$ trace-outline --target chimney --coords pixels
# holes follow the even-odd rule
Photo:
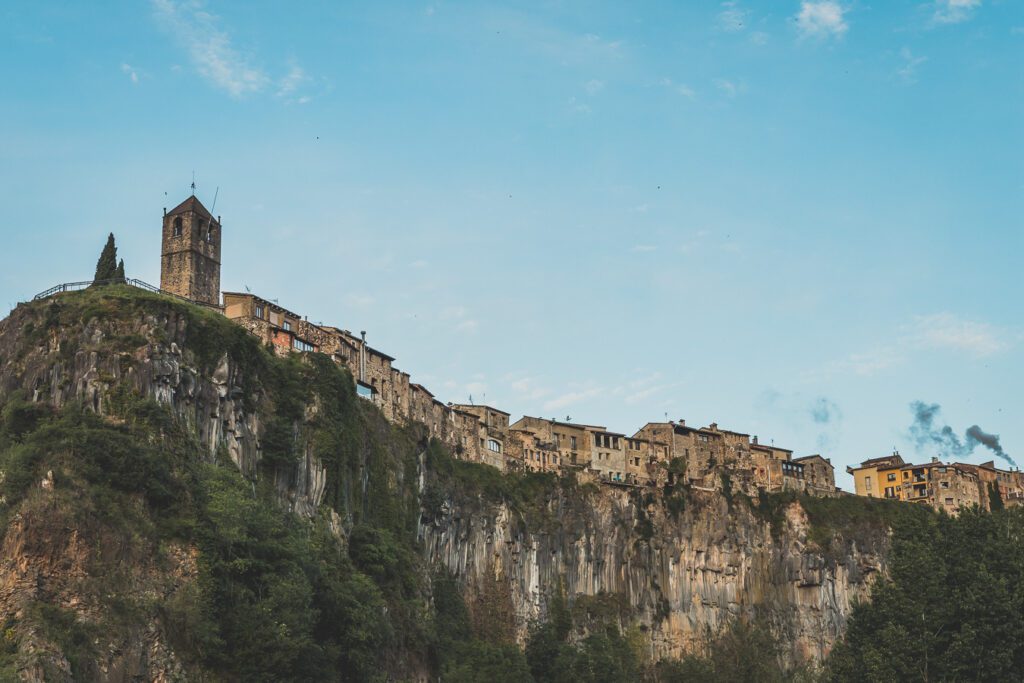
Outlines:
[[[758,439],[757,435],[754,435],[752,438],[752,444],[754,445],[758,445]]]
[[[710,430],[713,431],[717,432],[718,431],[718,427],[717,423],[713,422],[712,422],[709,427]]]
[[[931,458],[931,462],[933,463],[937,463],[939,462],[939,458],[936,456],[932,456]]]
[[[678,421],[679,426],[685,427],[686,426],[686,422],[685,419],[680,418]]]

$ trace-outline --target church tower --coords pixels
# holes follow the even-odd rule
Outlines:
[[[220,305],[221,229],[220,220],[215,219],[196,197],[193,195],[165,214],[163,219],[160,288],[188,299],[216,306]]]

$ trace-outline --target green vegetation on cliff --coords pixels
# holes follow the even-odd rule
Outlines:
[[[492,468],[455,459],[419,427],[396,428],[354,393],[351,378],[328,358],[314,354],[277,359],[244,330],[213,312],[116,284],[50,300],[16,310],[19,346],[0,348],[0,456],[0,528],[1,568],[32,567],[32,577],[0,592],[0,682],[30,671],[49,680],[94,680],[114,661],[127,678],[156,668],[173,680],[401,680],[421,675],[444,681],[611,681],[956,680],[1016,680],[1024,669],[1024,513],[1019,508],[947,518],[916,506],[852,498],[826,499],[779,495],[750,500],[738,493],[727,504],[728,515],[769,522],[777,538],[792,532],[786,517],[796,502],[807,516],[807,542],[834,565],[851,549],[891,552],[888,577],[879,581],[869,603],[856,607],[847,635],[820,673],[794,669],[773,621],[737,622],[707,639],[707,653],[677,662],[652,663],[622,595],[568,596],[555,592],[549,620],[532,625],[525,649],[516,644],[509,585],[499,578],[468,593],[444,568],[427,565],[416,537],[419,525],[442,519],[451,505],[467,516],[503,502],[521,527],[547,535],[561,530],[562,518],[598,501],[596,486],[543,474],[503,475]],[[141,346],[179,344],[187,362],[209,377],[229,356],[246,410],[261,416],[263,457],[254,479],[245,478],[224,451],[211,455],[193,428],[165,406],[136,394],[126,378]],[[120,359],[121,379],[108,376],[103,415],[72,401],[59,410],[30,398],[11,381],[36,356],[71,365],[95,336],[83,331],[102,322],[102,352]],[[633,493],[630,538],[642,551],[656,535],[655,519],[683,521],[699,507],[719,503],[681,487]],[[307,451],[326,468],[324,504],[312,521],[287,512],[287,490]],[[121,650],[147,653],[154,660],[137,670],[115,658]]]

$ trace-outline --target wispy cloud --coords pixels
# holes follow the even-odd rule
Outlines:
[[[659,85],[687,98],[692,98],[695,96],[695,92],[692,88],[685,84],[676,82],[669,78],[665,77],[659,81]]]
[[[605,84],[603,81],[596,79],[592,79],[586,83],[584,87],[588,95],[595,95],[604,89]]]
[[[122,72],[127,75],[132,83],[136,85],[139,83],[140,79],[139,70],[136,68],[126,63],[122,63],[120,68]]]
[[[975,11],[982,4],[980,0],[936,0],[932,19],[935,24],[954,24],[963,22],[972,18]]]
[[[630,251],[636,253],[646,253],[656,251],[657,247],[653,245],[642,244],[638,244],[630,248]]]
[[[903,47],[900,52],[900,57],[902,60],[902,65],[896,72],[896,76],[905,83],[910,84],[917,82],[917,68],[928,60],[926,56],[915,56],[908,47]]]
[[[870,376],[905,362],[916,352],[936,350],[965,354],[974,358],[984,358],[1010,349],[1019,338],[1012,331],[996,327],[987,323],[960,318],[948,312],[916,316],[899,328],[892,343],[880,345],[868,351],[854,353],[828,364],[823,370],[809,373],[810,378],[828,377],[838,374],[852,374],[862,376]]]
[[[543,404],[543,408],[548,411],[553,410],[560,410],[588,399],[596,397],[602,393],[603,389],[599,387],[592,387],[592,388],[568,391],[547,401]]]
[[[961,319],[950,313],[946,312],[923,316],[917,316],[910,327],[915,340],[924,348],[934,348],[965,352],[976,357],[989,356],[1008,349],[1011,344],[1006,333],[986,323]]]
[[[731,98],[735,97],[740,92],[744,89],[743,84],[726,79],[720,79],[722,78],[713,80],[715,87],[727,96]]]
[[[749,11],[741,7],[738,2],[730,0],[726,2],[721,3],[721,10],[717,17],[717,23],[720,30],[728,32],[738,32],[743,31],[747,22]]]
[[[186,50],[192,63],[200,75],[216,87],[235,97],[262,91],[270,82],[270,78],[259,68],[253,65],[232,46],[229,34],[219,27],[219,18],[205,9],[201,0],[152,0],[156,16],[161,23]]]
[[[801,7],[795,18],[798,31],[804,37],[822,39],[833,37],[842,37],[849,28],[843,16],[847,10],[837,0],[828,0],[812,1],[806,0],[801,3]]]
[[[278,81],[276,96],[280,98],[289,98],[302,86],[311,80],[303,68],[293,61],[290,64],[288,73]],[[294,101],[301,104],[309,101],[309,97],[300,97]]]
[[[575,96],[570,98],[568,103],[571,110],[572,111],[577,113],[588,114],[592,112],[592,108],[587,103],[579,101]]]
[[[530,376],[518,376],[510,375],[505,378],[511,389],[522,398],[529,401],[538,400],[546,396],[550,395],[551,391],[537,378]]]

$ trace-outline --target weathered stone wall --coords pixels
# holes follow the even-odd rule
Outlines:
[[[583,596],[621,595],[630,607],[630,618],[639,624],[653,660],[701,650],[708,632],[716,632],[738,616],[766,615],[791,648],[795,661],[821,660],[842,634],[853,602],[866,597],[872,580],[882,567],[880,556],[860,552],[855,545],[838,561],[827,560],[807,542],[808,520],[798,504],[788,508],[785,534],[775,533],[743,507],[729,508],[721,494],[695,492],[682,517],[671,517],[658,505],[643,507],[640,497],[618,487],[602,486],[597,493],[582,498],[574,494],[557,496],[547,503],[546,512],[553,524],[526,521],[504,504],[471,506],[451,500],[439,517],[424,520],[419,531],[428,560],[448,566],[470,590],[495,579],[509,583],[519,638],[525,640],[530,624],[545,617],[554,592],[561,585],[571,601]],[[654,535],[646,539],[637,531],[641,518],[650,520]]]
[[[212,305],[220,305],[221,226],[209,216],[189,210],[178,213],[170,213],[164,216],[162,231],[161,270],[161,288],[189,299]],[[176,221],[180,221],[180,235],[176,233]]]

